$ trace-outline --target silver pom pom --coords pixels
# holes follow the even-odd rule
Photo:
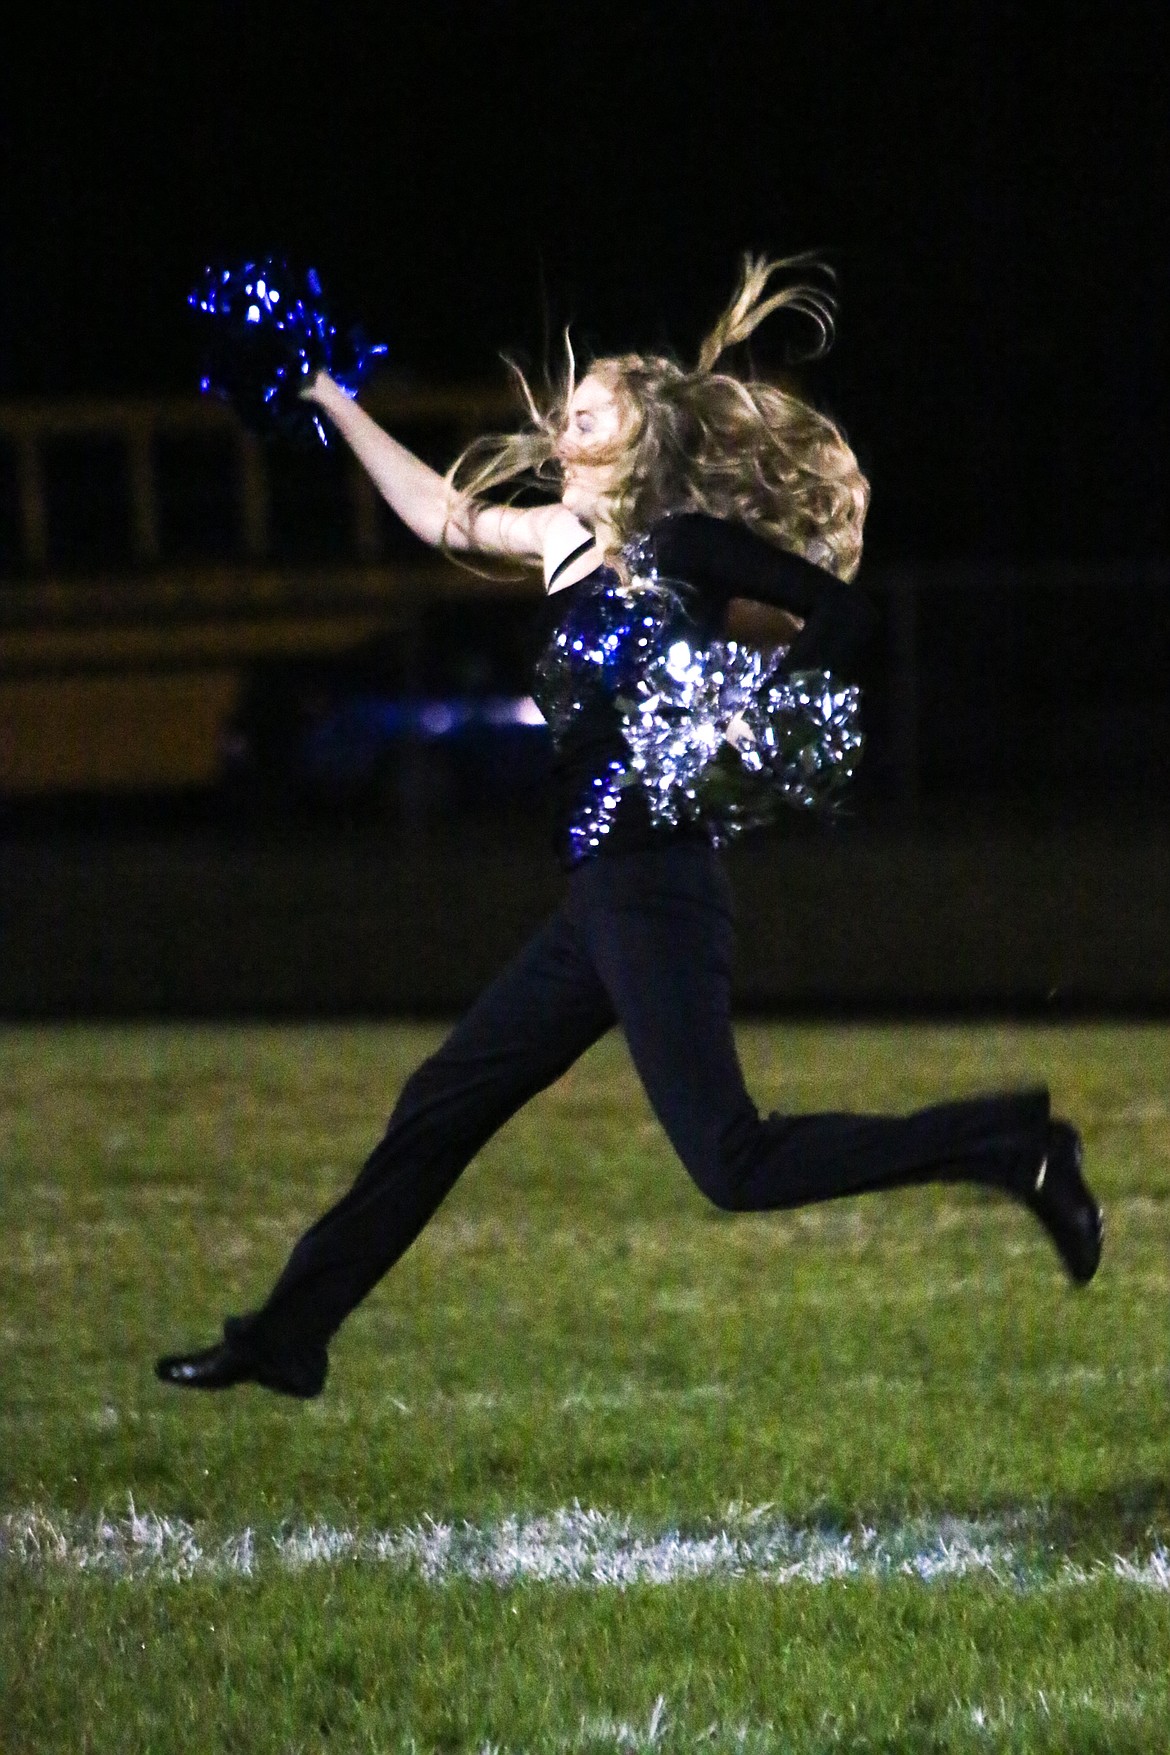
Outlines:
[[[698,649],[677,638],[647,666],[632,702],[623,703],[623,733],[631,752],[631,764],[645,791],[652,819],[657,825],[706,824],[717,842],[773,821],[783,806],[811,809],[829,806],[854,774],[863,744],[858,722],[859,690],[839,685],[829,672],[783,673],[783,651],[767,655],[719,640]]]
[[[785,673],[785,648],[765,654],[721,639],[699,645],[686,607],[687,587],[659,578],[646,543],[634,543],[623,552],[630,584],[609,568],[599,568],[596,586],[576,600],[537,667],[536,697],[558,743],[574,720],[600,695],[612,701],[629,755],[595,778],[569,826],[573,852],[579,859],[599,850],[614,821],[624,790],[636,784],[645,795],[652,823],[658,827],[699,826],[718,844],[774,820],[785,806],[808,810],[831,807],[856,770],[862,748],[858,689],[840,685],[828,671]]]

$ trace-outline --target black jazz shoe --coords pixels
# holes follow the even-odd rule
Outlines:
[[[1028,1205],[1049,1233],[1073,1282],[1086,1285],[1096,1272],[1101,1256],[1103,1236],[1103,1215],[1082,1174],[1082,1140],[1076,1129],[1068,1121],[1054,1120],[1049,1124],[1045,1152],[1032,1188],[1025,1196]]]
[[[156,1362],[156,1375],[161,1381],[183,1387],[211,1390],[223,1389],[252,1379],[249,1359],[226,1343],[222,1341],[204,1350],[186,1355],[166,1355]]]
[[[191,1389],[222,1390],[244,1382],[253,1382],[278,1393],[309,1400],[321,1392],[327,1369],[327,1357],[325,1352],[277,1367],[257,1358],[227,1339],[201,1351],[184,1355],[171,1355],[158,1359],[155,1375],[163,1382]]]

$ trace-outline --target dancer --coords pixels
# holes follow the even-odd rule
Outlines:
[[[553,731],[557,842],[567,878],[562,904],[403,1088],[384,1135],[348,1192],[303,1235],[263,1305],[225,1323],[223,1338],[205,1350],[161,1358],[156,1372],[171,1385],[210,1390],[250,1381],[292,1396],[316,1396],[325,1381],[331,1336],[417,1236],[471,1159],[506,1120],[618,1022],[652,1106],[685,1167],[709,1200],[727,1211],[772,1210],[908,1184],[965,1179],[1024,1201],[1048,1232],[1072,1281],[1087,1283],[1100,1261],[1103,1218],[1081,1172],[1081,1139],[1070,1122],[1052,1117],[1044,1088],[942,1103],[904,1116],[848,1113],[760,1116],[745,1088],[731,1029],[732,907],[716,843],[735,815],[735,787],[754,772],[759,791],[808,800],[800,774],[849,766],[849,693],[839,687],[873,614],[854,585],[869,488],[839,428],[793,392],[717,369],[722,356],[780,307],[801,312],[831,334],[832,302],[813,284],[775,284],[777,264],[747,259],[739,289],[690,370],[662,357],[629,354],[597,360],[546,412],[529,396],[530,427],[516,436],[479,442],[442,478],[384,431],[322,371],[303,392],[343,436],[395,512],[429,544],[507,558],[545,573],[543,644],[536,694]],[[779,669],[747,674],[744,710],[726,717],[702,770],[662,754],[687,745],[712,662],[744,664],[723,640],[733,599],[750,599],[786,613],[794,633]],[[560,487],[548,505],[520,507],[486,497],[502,485],[532,476]],[[769,727],[800,731],[792,761],[772,761]]]

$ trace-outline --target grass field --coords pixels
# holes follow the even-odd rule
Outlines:
[[[703,1205],[655,1127],[617,1039],[608,1039],[485,1150],[417,1245],[338,1337],[325,1395],[301,1405],[249,1388],[219,1397],[184,1396],[153,1381],[155,1353],[212,1339],[224,1312],[256,1301],[300,1227],[344,1186],[378,1133],[398,1084],[437,1035],[421,1028],[9,1029],[1,1034],[0,1751],[478,1751],[1165,1750],[1170,1744],[1170,1030],[1161,1028],[795,1028],[753,1025],[740,1031],[749,1080],[763,1107],[903,1107],[952,1093],[1045,1077],[1086,1133],[1090,1174],[1107,1209],[1106,1262],[1086,1292],[1068,1290],[1048,1243],[1024,1211],[971,1190],[917,1191],[769,1217],[726,1218]]]

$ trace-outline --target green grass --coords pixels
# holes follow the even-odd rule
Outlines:
[[[1107,1260],[1090,1289],[1070,1292],[1046,1240],[1023,1210],[968,1190],[923,1190],[770,1216],[727,1218],[704,1206],[656,1128],[617,1039],[609,1039],[489,1145],[414,1249],[339,1335],[325,1396],[302,1406],[250,1389],[203,1399],[165,1390],[150,1374],[156,1352],[213,1338],[223,1314],[261,1296],[298,1230],[347,1183],[435,1031],[392,1026],[302,1029],[12,1029],[1,1033],[0,1513],[38,1512],[80,1532],[129,1509],[184,1523],[207,1551],[251,1527],[260,1557],[251,1576],[91,1572],[0,1557],[0,1751],[619,1749],[1163,1749],[1170,1715],[1170,1595],[1110,1576],[1113,1554],[1141,1559],[1169,1540],[1170,1030],[1158,1028],[743,1028],[748,1079],[763,1108],[906,1107],[952,1093],[1044,1078],[1086,1134],[1090,1175],[1107,1208]],[[815,1585],[748,1577],[600,1588],[427,1579],[361,1556],[295,1570],[273,1558],[267,1537],[317,1524],[370,1533],[426,1523],[533,1518],[576,1503],[617,1515],[647,1535],[711,1531],[738,1505],[806,1530],[890,1532],[955,1516],[1007,1534],[1022,1570],[934,1582],[875,1576]]]

